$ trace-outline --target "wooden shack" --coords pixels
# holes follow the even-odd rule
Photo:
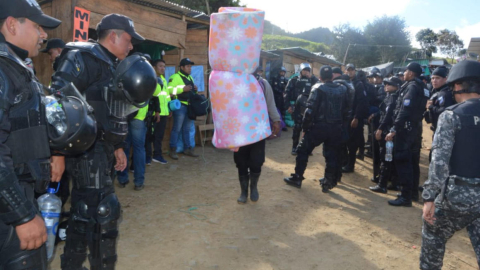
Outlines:
[[[134,21],[136,31],[148,40],[143,45],[135,46],[134,51],[140,51],[154,48],[159,52],[164,52],[163,58],[170,70],[178,71],[181,58],[189,57],[197,66],[202,66],[204,73],[205,95],[208,95],[208,38],[210,17],[201,12],[163,0],[41,0],[37,0],[46,14],[62,20],[62,24],[56,29],[47,31],[49,38],[60,38],[66,42],[73,41],[74,25],[74,10],[76,6],[90,11],[89,26],[89,37],[96,36],[95,29],[100,20],[107,14],[116,13],[130,17]],[[41,54],[33,60],[40,82],[48,84],[53,73],[52,66],[46,54]],[[165,135],[164,141],[169,141],[171,123],[169,123]],[[154,59],[162,56],[158,55],[151,55]]]
[[[289,77],[296,73],[301,63],[308,62],[312,66],[313,70],[313,75],[318,77],[320,70],[321,66],[325,65],[329,65],[333,67],[340,67],[342,64],[339,62],[323,56],[320,56],[307,50],[300,47],[295,47],[291,48],[287,48],[268,51],[268,52],[280,56],[280,62],[276,61],[276,63],[281,63],[281,65],[271,65],[271,70],[273,75],[283,64],[287,71],[286,76]]]

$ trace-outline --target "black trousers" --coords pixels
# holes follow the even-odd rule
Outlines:
[[[240,147],[238,151],[234,153],[233,158],[234,156],[234,161],[238,170],[239,176],[245,176],[250,174],[248,173],[261,173],[261,168],[265,160],[265,140],[261,140],[261,141],[248,145]]]
[[[282,93],[276,92],[274,92],[274,96],[275,104],[277,108],[280,112],[283,119],[284,119],[285,115],[285,101]]]
[[[414,156],[412,151],[414,143],[417,138],[419,130],[417,126],[413,126],[411,130],[404,129],[397,131],[396,135],[394,139],[394,160],[398,178],[399,179],[399,183],[402,187],[402,196],[407,199],[411,199],[412,193],[414,190],[415,175],[414,170],[414,162],[413,158]],[[417,188],[418,190],[418,183]]]
[[[293,144],[293,148],[295,148],[298,146],[300,137],[302,130],[303,117],[300,112],[299,110],[299,106],[296,106],[296,108],[292,115],[294,121],[294,125],[292,135]]]
[[[338,124],[316,123],[310,130],[306,132],[297,149],[295,173],[300,176],[303,176],[307,166],[309,155],[313,150],[316,147],[323,143],[324,143],[324,155],[326,164],[325,171],[325,175],[329,174],[334,175],[336,174],[337,168],[340,164],[338,158],[337,159],[342,140],[342,125]]]
[[[149,136],[147,131],[146,143],[145,147],[147,160],[151,160],[152,156],[152,142],[153,144],[153,157],[162,157],[162,143],[164,136],[168,119],[168,117],[166,116],[161,116],[160,118],[160,122],[154,124],[154,129],[153,136]]]
[[[364,133],[364,123],[363,119],[358,119],[358,124],[356,128],[351,128],[353,127],[349,126],[349,140],[347,144],[348,150],[348,166],[353,169],[355,165],[356,159],[356,154],[359,148],[364,146],[365,142]]]
[[[25,269],[46,270],[48,262],[47,261],[46,244],[42,245],[40,248],[33,250],[20,250],[20,241],[14,227],[0,222],[0,269],[11,270],[21,270]],[[28,200],[32,201],[38,209],[38,206],[34,197],[33,184],[22,181],[21,180],[20,185],[23,189]]]

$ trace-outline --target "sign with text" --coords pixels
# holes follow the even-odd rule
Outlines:
[[[74,12],[74,22],[73,41],[76,42],[84,42],[88,41],[88,33],[90,18],[90,11],[77,7],[75,7]]]

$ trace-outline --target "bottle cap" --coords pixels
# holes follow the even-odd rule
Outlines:
[[[48,188],[47,191],[47,193],[53,194],[57,192],[56,191],[55,188]]]

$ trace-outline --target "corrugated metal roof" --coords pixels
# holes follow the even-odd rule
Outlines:
[[[279,58],[280,56],[280,55],[267,51],[261,50],[261,55],[260,55],[261,57],[272,58]]]
[[[471,38],[469,46],[467,50],[467,51],[469,54],[469,59],[474,60],[479,60],[480,50],[480,37],[475,37],[477,38]]]
[[[141,5],[169,12],[180,15],[184,15],[188,17],[204,21],[209,22],[210,17],[203,12],[191,9],[187,7],[178,4],[163,0],[122,0],[125,1],[130,2]]]
[[[331,65],[339,66],[343,65],[341,63],[335,60],[333,60],[323,56],[320,56],[305,49],[300,47],[293,47],[289,48],[286,48],[268,51],[273,53],[280,52],[287,52],[309,59],[315,60],[319,62],[324,63]]]

